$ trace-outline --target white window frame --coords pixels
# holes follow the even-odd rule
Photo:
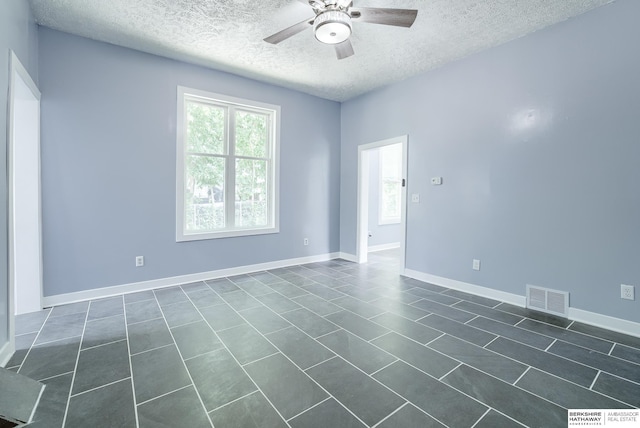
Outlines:
[[[279,233],[279,158],[280,136],[280,106],[224,95],[186,87],[178,86],[177,91],[177,115],[176,130],[177,138],[176,191],[176,242]],[[192,100],[228,107],[236,108],[246,111],[257,111],[268,114],[271,120],[269,126],[271,143],[269,148],[271,160],[269,167],[268,187],[270,195],[268,202],[268,225],[263,227],[227,227],[218,231],[187,231],[185,220],[185,189],[186,175],[185,161],[187,121],[185,100]],[[225,193],[229,186],[235,186],[234,168],[226,168]],[[226,214],[228,219],[230,212],[229,205],[233,207],[234,201],[227,201]],[[234,150],[229,149],[227,155],[232,160],[236,159]],[[225,144],[229,144],[230,138],[227,134]],[[231,160],[228,164],[236,164]],[[230,129],[231,125],[226,128]]]
[[[389,225],[401,223],[401,194],[402,172],[402,150],[401,143],[397,143],[381,147],[378,150],[378,174],[379,178],[378,197],[378,225]],[[400,148],[400,155],[398,169],[399,174],[397,179],[399,188],[398,200],[399,212],[397,217],[388,217],[384,216],[384,201],[383,203],[384,188],[383,159],[382,152],[385,147],[395,146],[397,144]]]

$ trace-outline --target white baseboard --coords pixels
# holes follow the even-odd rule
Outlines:
[[[369,252],[375,252],[388,250],[393,249],[400,248],[400,242],[395,242],[393,243],[381,244],[377,245],[369,246],[367,250]]]
[[[405,269],[405,276],[406,276],[436,285],[444,287],[458,290],[508,303],[522,307],[526,304],[526,297],[493,289],[464,282],[421,272],[409,269]]]
[[[522,296],[464,282],[425,273],[408,269],[405,269],[404,275],[419,280],[444,287],[458,290],[501,301],[522,307],[526,307],[526,296]],[[575,308],[569,306],[568,319],[580,322],[613,331],[637,337],[640,337],[640,323],[621,319],[600,314]]]
[[[10,342],[9,340],[0,350],[0,367],[5,367],[8,362],[13,355],[15,351],[15,343]]]
[[[580,322],[613,331],[638,337],[640,337],[640,323],[621,319],[575,308],[569,307],[569,314],[567,318]]]
[[[157,279],[75,292],[43,297],[43,303],[44,307],[48,307],[95,299],[108,297],[153,289],[162,288],[200,281],[250,273],[302,264],[325,261],[337,258],[339,258],[341,253],[330,253],[320,255],[290,259],[211,271]]]
[[[47,307],[71,303],[172,286],[194,282],[262,271],[296,265],[330,260],[338,258],[357,263],[357,257],[348,253],[339,252],[307,257],[297,258],[198,273],[158,279],[95,289],[44,297],[43,304]],[[523,307],[527,306],[525,296],[505,292],[486,287],[447,278],[421,272],[405,268],[403,275],[436,285],[462,291]],[[621,319],[570,307],[569,312],[569,319],[625,334],[640,337],[640,323]],[[11,343],[7,343],[0,351],[0,367],[4,367],[14,352]]]

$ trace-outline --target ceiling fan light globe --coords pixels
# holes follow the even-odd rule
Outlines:
[[[326,44],[335,44],[342,43],[350,37],[352,31],[351,22],[351,18],[348,13],[336,10],[330,10],[317,15],[314,21],[314,33],[317,40]]]

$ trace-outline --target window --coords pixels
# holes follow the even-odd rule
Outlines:
[[[384,146],[379,149],[379,171],[380,181],[379,214],[379,224],[387,224],[400,223],[401,219],[401,193],[402,159],[402,144],[391,144],[393,145]]]
[[[278,134],[280,107],[182,87],[178,87],[177,158],[177,241],[208,239],[278,232]]]

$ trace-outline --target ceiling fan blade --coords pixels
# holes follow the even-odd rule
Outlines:
[[[411,27],[417,16],[418,11],[411,9],[378,8],[357,7],[359,8],[351,8],[350,11],[352,18],[362,22],[404,27]]]
[[[334,45],[336,50],[337,58],[340,60],[351,56],[354,55],[354,50],[352,45],[349,39],[348,39],[343,42]]]
[[[313,17],[306,20],[293,25],[270,36],[264,39],[264,41],[273,44],[277,44],[301,32],[310,27],[316,17]]]

